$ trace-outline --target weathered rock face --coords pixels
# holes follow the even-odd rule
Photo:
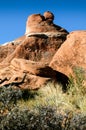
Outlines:
[[[56,81],[56,71],[49,67],[49,62],[50,64],[51,60],[56,52],[58,50],[65,40],[68,33],[66,30],[54,24],[53,25],[54,15],[50,12],[49,11],[44,13],[44,16],[43,16],[39,14],[34,14],[30,16],[29,17],[27,21],[26,30],[26,31],[25,35],[13,41],[13,42],[6,45],[0,47],[1,50],[0,55],[1,55],[0,60],[1,61],[0,66],[0,86],[14,84],[12,85],[18,86],[22,88],[29,88],[35,89],[41,86],[49,80],[53,80],[54,78]]]
[[[14,41],[13,45],[18,47],[15,47],[15,52],[14,50],[13,52],[11,48],[11,53],[10,55],[5,54],[7,55],[3,58],[7,58],[4,61],[4,63],[9,62],[15,57],[17,58],[21,58],[30,60],[35,61],[42,61],[46,62],[47,60],[48,64],[51,60],[53,56],[57,50],[62,44],[65,40],[68,33],[66,30],[52,23],[47,23],[47,20],[52,19],[52,22],[53,22],[54,16],[51,12],[47,11],[49,12],[45,12],[43,16],[39,14],[34,14],[28,17],[26,29],[28,32],[26,35],[15,40]],[[43,28],[44,28],[44,31],[40,30]],[[40,24],[40,22],[43,22],[43,24]],[[37,28],[38,27],[39,28],[37,31]],[[30,31],[31,29],[32,31],[32,32]],[[35,32],[34,30],[35,28]],[[40,28],[39,27],[40,25]],[[9,45],[10,47],[10,44]],[[1,47],[2,49],[2,46]]]
[[[76,32],[72,32],[67,36],[67,40],[64,43],[56,53],[53,58],[51,62],[50,63],[50,67],[51,67],[55,70],[65,74],[65,75],[70,76],[68,75],[73,74],[73,68],[77,67],[81,68],[80,67],[85,70],[86,70],[86,31],[74,31]]]
[[[53,37],[53,35],[49,36],[42,34],[38,35],[40,34],[36,34],[29,36],[21,43],[23,44],[18,45],[13,53],[10,54],[12,55],[7,56],[5,60],[2,62],[10,62],[14,57],[19,58],[21,58],[34,61],[41,61],[45,63],[46,61],[49,64],[53,56],[59,48],[65,39],[63,36],[64,35],[57,36],[56,38],[55,34]]]
[[[68,33],[66,30],[57,25],[53,24],[54,16],[51,12],[47,11],[49,12],[45,12],[44,15],[45,16],[38,14],[34,14],[28,17],[26,27],[26,33],[25,34],[27,35],[33,33],[42,33],[43,34],[47,32],[47,33],[50,32],[55,32],[59,34],[64,34],[64,35]]]
[[[9,42],[11,43],[6,43],[6,45],[4,45],[0,46],[0,63],[7,57],[12,53],[13,53],[17,46],[16,44],[15,46],[13,42]]]
[[[6,58],[13,53],[16,48],[20,43],[21,45],[21,41],[22,42],[25,40],[26,36],[23,36],[17,39],[15,39],[15,41],[8,42],[4,44],[1,46],[0,47],[0,64],[4,59],[5,61],[5,57]]]
[[[47,65],[44,65],[44,63],[31,61],[30,60],[20,59],[15,58],[10,62],[9,66],[5,67],[2,69],[1,70],[2,66],[0,69],[0,86],[6,85],[4,86],[12,85],[23,88],[36,89],[40,86],[48,81],[49,81],[51,76],[48,75],[52,74],[53,77],[55,74],[53,70],[51,69],[52,70],[47,69]],[[42,70],[45,69],[45,71]]]
[[[44,13],[44,15],[45,19],[50,21],[53,22],[54,18],[53,12],[52,14],[50,11],[48,11]]]

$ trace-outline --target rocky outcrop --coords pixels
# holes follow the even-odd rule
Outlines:
[[[40,14],[34,14],[28,17],[26,25],[26,33],[25,34],[27,35],[31,33],[42,33],[43,34],[47,32],[47,33],[50,32],[54,32],[66,35],[68,32],[66,30],[59,26],[54,24],[53,21],[54,19],[54,15],[50,12],[48,11],[44,13],[44,16]]]
[[[68,80],[68,76],[69,77],[71,73],[73,76],[73,69],[78,67],[85,71],[86,73],[86,31],[79,31],[71,32],[68,36],[68,32],[64,29],[58,26],[53,23],[54,17],[55,16],[49,11],[44,13],[44,16],[40,14],[34,14],[30,16],[29,17],[27,21],[25,35],[11,42],[7,43],[4,45],[0,46],[0,86],[6,85],[4,86],[12,85],[17,86],[22,88],[35,89],[36,89],[43,85],[48,81],[52,80],[56,82],[60,82],[65,86]],[[67,35],[67,39],[66,41],[66,37]]]
[[[19,44],[21,44],[21,42],[23,42],[25,40],[26,36],[25,35],[21,37],[16,39],[13,41],[5,43],[4,44],[0,46],[0,64],[4,59],[5,61],[5,57],[6,58],[13,53]]]
[[[85,71],[86,71],[86,31],[73,31],[75,32],[71,32],[67,37],[67,39],[64,43],[56,53],[53,58],[51,62],[50,63],[50,67],[57,71],[58,71],[68,76],[71,74],[73,75],[73,69],[76,68],[80,68]]]
[[[4,86],[3,85],[7,86],[11,84],[12,85],[17,86],[23,88],[35,89],[38,88],[48,81],[51,80],[56,80],[56,75],[57,72],[50,68],[49,65],[54,55],[66,39],[66,37],[68,33],[66,30],[59,26],[54,24],[53,22],[54,18],[54,15],[50,12],[49,11],[44,13],[44,16],[40,14],[34,14],[30,16],[29,17],[27,21],[25,35],[5,45],[0,46],[0,62],[0,86]]]
[[[7,55],[3,58],[7,58],[4,60],[6,64],[6,62],[10,62],[14,57],[19,58],[21,58],[30,60],[35,61],[47,61],[49,63],[55,53],[65,40],[68,33],[66,30],[54,24],[53,25],[53,21],[50,23],[47,22],[47,20],[52,19],[52,20],[54,19],[54,15],[49,11],[44,13],[44,16],[43,16],[39,14],[34,14],[30,16],[29,17],[27,21],[26,30],[27,30],[24,36],[21,37],[13,41],[12,43],[8,44],[7,45],[15,47],[15,48],[16,49],[12,51],[12,47],[10,50],[11,50],[11,54],[9,55],[5,54]],[[1,50],[6,47],[1,46]],[[43,24],[40,24],[40,22],[43,22]],[[44,31],[40,29],[44,28]],[[44,17],[44,21],[43,19]],[[38,30],[37,28],[38,26]],[[16,47],[14,46],[18,46]],[[31,30],[33,31],[30,31]]]
[[[1,69],[0,74],[0,86],[4,86],[5,84],[5,86],[12,85],[23,88],[35,89],[39,88],[39,86],[43,85],[45,83],[50,80],[55,79],[56,73],[55,71],[54,71],[45,64],[41,62],[36,62],[28,60],[15,58],[10,62],[10,65]]]
[[[14,41],[10,42],[8,42],[4,44],[1,46],[0,47],[0,63],[7,57],[11,54],[13,53],[17,46],[17,45],[18,44],[14,45]]]

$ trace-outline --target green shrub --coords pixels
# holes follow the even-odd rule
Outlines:
[[[12,109],[12,107],[13,107],[17,104],[18,100],[20,100],[27,101],[28,99],[28,101],[35,98],[36,95],[38,95],[36,91],[22,90],[22,89],[11,86],[6,87],[4,86],[0,88],[0,105],[1,109]]]
[[[41,107],[40,106],[39,111],[35,111],[31,110],[30,111],[26,109],[21,109],[23,110],[18,109],[18,107],[14,107],[8,114],[4,116],[0,123],[0,130],[25,130],[23,129],[28,130],[85,130],[86,128],[86,115],[80,115],[82,114],[76,115],[72,115],[74,114],[69,111],[62,113],[57,110],[57,108],[49,106],[44,106],[46,107]]]
[[[18,88],[13,88],[12,86],[4,87],[4,86],[0,88],[0,107],[5,108],[11,109],[10,108],[11,106],[12,108],[15,104],[16,106],[17,100],[22,98],[22,91]]]

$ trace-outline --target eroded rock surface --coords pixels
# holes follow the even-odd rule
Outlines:
[[[53,22],[54,18],[54,17],[53,13],[52,13],[48,11],[44,13],[44,16],[40,14],[34,14],[28,17],[26,25],[26,33],[25,34],[27,35],[31,33],[43,33],[41,34],[48,32],[56,32],[57,34],[57,32],[62,34],[63,32],[64,35],[68,33],[66,30],[59,26],[54,24]]]
[[[53,22],[54,18],[54,15],[50,12],[48,11],[44,13],[44,16],[40,14],[34,14],[28,17],[27,23],[26,26],[26,30],[25,35],[19,38],[18,38],[12,42],[8,43],[5,45],[0,46],[0,86],[4,86],[3,85],[7,86],[11,84],[12,85],[17,86],[23,88],[35,89],[38,88],[48,81],[56,79],[56,73],[53,69],[49,67],[49,62],[50,64],[51,60],[56,52],[60,47],[66,39],[66,37],[68,33],[66,30],[59,26],[54,24]]]
[[[55,70],[65,74],[65,75],[69,76],[71,73],[73,76],[73,69],[76,68],[80,68],[85,71],[86,71],[86,31],[73,31],[75,32],[71,32],[67,37],[67,39],[56,53],[53,58],[51,62],[50,63],[50,67],[51,67]]]

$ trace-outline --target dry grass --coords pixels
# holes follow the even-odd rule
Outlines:
[[[34,99],[30,99],[25,101],[23,100],[22,100],[18,102],[18,106],[22,108],[25,106],[27,106],[27,108],[32,109],[36,109],[41,107],[42,106],[53,106],[58,107],[56,108],[63,111],[68,110],[75,112],[79,112],[84,113],[86,112],[86,89],[84,85],[83,84],[84,78],[81,72],[81,70],[77,69],[76,71],[75,69],[76,79],[76,83],[75,81],[71,76],[70,79],[68,87],[68,91],[65,93],[63,93],[62,88],[60,84],[56,84],[56,85],[50,82],[45,86],[41,88],[37,91],[38,95],[36,95]]]

